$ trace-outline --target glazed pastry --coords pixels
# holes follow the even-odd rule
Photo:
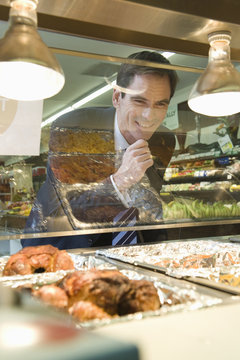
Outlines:
[[[47,272],[54,272],[60,270],[74,270],[74,264],[69,254],[64,250],[60,250],[56,248],[51,245],[45,245],[41,246],[37,246],[29,247],[24,248],[17,253],[11,256],[5,266],[3,271],[3,275],[6,276],[16,275],[18,274],[22,275],[38,273]]]

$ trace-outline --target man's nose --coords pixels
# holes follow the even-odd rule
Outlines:
[[[142,113],[142,115],[146,120],[150,120],[149,121],[154,119],[155,117],[155,109],[151,108],[152,107],[147,107],[146,109],[145,107]]]

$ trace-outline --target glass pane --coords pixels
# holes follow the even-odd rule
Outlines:
[[[132,177],[136,177],[125,189],[110,180],[110,175],[114,175],[121,166],[124,154],[116,148],[114,133],[114,121],[115,111],[112,107],[113,82],[120,67],[120,61],[109,61],[108,56],[102,60],[92,57],[91,53],[125,58],[129,55],[144,49],[44,32],[40,33],[48,46],[68,49],[74,51],[74,55],[62,54],[56,55],[63,68],[66,78],[66,83],[62,91],[53,97],[44,101],[40,152],[40,156],[1,156],[0,180],[1,194],[0,238],[30,238],[32,233],[34,238],[76,235],[90,233],[94,244],[95,233],[108,233],[128,226],[127,222],[121,222],[119,215],[129,208],[136,208],[131,225],[141,229],[162,229],[162,240],[167,233],[179,226],[192,227],[207,221],[226,223],[230,220],[238,222],[240,211],[238,195],[239,187],[238,177],[239,171],[239,114],[226,118],[212,118],[200,116],[190,111],[187,105],[188,94],[199,75],[197,71],[177,71],[179,79],[175,93],[165,115],[164,101],[170,97],[163,92],[163,98],[157,98],[152,95],[126,94],[125,100],[134,101],[137,108],[143,108],[144,115],[151,109],[164,112],[164,128],[160,126],[151,138],[143,137],[148,143],[154,164],[153,171],[144,171],[144,175],[137,180],[135,163],[127,169]],[[173,65],[189,67],[204,68],[208,61],[204,58],[174,54],[168,58]],[[142,126],[134,139],[126,137],[130,145],[140,139],[139,132],[146,133],[146,128],[154,123],[145,122]],[[120,132],[126,135],[128,128],[120,126]],[[139,119],[134,122],[145,121],[145,115]],[[171,139],[175,139],[176,144],[173,149]],[[83,108],[90,108],[84,115]],[[60,121],[56,119],[65,112]],[[86,98],[94,93],[96,97]],[[90,53],[80,55],[76,52]],[[107,90],[99,95],[101,89]]]

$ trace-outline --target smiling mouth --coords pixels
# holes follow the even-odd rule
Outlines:
[[[136,121],[136,123],[139,127],[143,128],[147,128],[145,129],[153,127],[154,124],[152,123],[141,123],[143,122],[140,123]]]

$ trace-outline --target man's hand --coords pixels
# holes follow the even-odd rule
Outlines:
[[[113,173],[113,179],[117,186],[120,192],[127,189],[141,180],[144,175],[146,170],[153,165],[153,162],[147,141],[140,139],[128,147],[123,157],[121,166],[120,167],[114,175]]]

